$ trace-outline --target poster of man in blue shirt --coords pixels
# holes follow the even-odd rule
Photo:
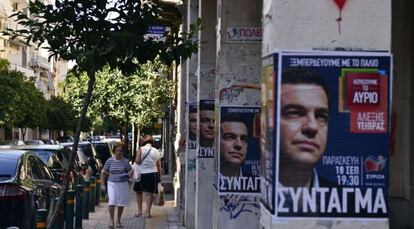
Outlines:
[[[279,69],[275,86],[279,92],[275,101],[277,109],[276,122],[279,126],[276,132],[276,193],[275,216],[280,217],[359,218],[386,218],[388,213],[388,152],[390,99],[391,57],[389,53],[352,52],[292,51],[279,51],[278,56],[279,60],[275,69]]]
[[[221,107],[218,144],[219,148],[219,191],[223,193],[260,193],[260,175],[259,177],[260,165],[259,139],[260,133],[260,121],[259,117],[260,111],[260,107]]]

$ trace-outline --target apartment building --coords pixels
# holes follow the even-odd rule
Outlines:
[[[11,68],[23,72],[26,76],[34,81],[37,89],[42,92],[45,98],[49,100],[51,96],[59,95],[62,91],[61,84],[64,80],[68,71],[68,65],[67,61],[55,58],[49,59],[47,50],[43,48],[47,45],[43,44],[39,48],[37,44],[31,44],[27,45],[21,38],[12,39],[8,36],[0,34],[0,58],[6,59],[10,62]],[[8,28],[11,29],[18,29],[22,27],[9,16],[19,11],[29,15],[28,8],[30,0],[2,0],[0,3],[0,30],[2,31]],[[4,128],[0,128],[0,140],[5,139],[21,139],[19,128],[14,128],[11,130],[5,130]],[[24,140],[39,138],[39,130],[28,130]],[[47,3],[52,4],[52,1],[46,0]]]

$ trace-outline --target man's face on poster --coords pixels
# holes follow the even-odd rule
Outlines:
[[[195,136],[197,132],[197,113],[195,112],[191,113],[189,113],[189,129],[190,135],[191,135]]]
[[[247,150],[248,132],[246,125],[242,122],[232,122],[226,121],[221,124],[221,130],[220,151],[221,159],[223,162],[239,166],[243,163],[246,158],[247,154]]]
[[[214,138],[214,111],[210,110],[201,110],[200,113],[200,137],[206,139],[213,140]]]
[[[305,167],[313,167],[321,158],[326,148],[327,140],[329,111],[328,98],[322,87],[316,84],[287,84],[282,84],[281,91],[281,112],[280,131],[281,163],[287,164],[299,165]]]

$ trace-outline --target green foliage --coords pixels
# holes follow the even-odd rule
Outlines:
[[[168,74],[168,70],[167,66],[162,64],[160,60],[156,59],[155,61],[142,64],[135,73],[127,77],[123,76],[119,70],[112,70],[108,68],[98,74],[102,80],[97,82],[96,91],[101,93],[96,93],[97,102],[95,103],[96,110],[104,112],[109,116],[117,120],[121,123],[135,123],[141,126],[145,126],[151,124],[153,120],[163,116],[164,114],[161,108],[163,105],[167,104],[173,93],[173,83],[166,78]]]
[[[22,99],[19,108],[19,112],[22,118],[15,123],[15,126],[22,128],[33,128],[40,127],[42,128],[46,126],[47,122],[47,103],[44,97],[43,98],[43,93],[38,90],[33,83],[34,82],[26,81],[23,85],[24,89],[23,93],[21,97]]]
[[[121,71],[117,69],[112,69],[108,66],[97,73],[95,89],[93,93],[91,105],[87,116],[93,120],[95,126],[99,126],[103,119],[119,125],[120,126],[127,125],[131,123],[135,123],[143,127],[151,124],[164,114],[161,108],[167,104],[173,93],[173,83],[165,77],[169,74],[167,66],[162,64],[160,60],[156,59],[155,61],[146,63],[141,65],[136,72],[128,76],[123,75]],[[70,101],[79,110],[82,99],[85,96],[87,79],[85,73],[79,77],[72,76],[67,78],[65,85],[65,95],[66,101]]]
[[[134,72],[136,67],[133,60],[137,59],[141,64],[158,56],[163,63],[169,64],[173,61],[182,58],[187,58],[197,51],[198,45],[193,36],[200,26],[191,27],[196,31],[191,31],[183,37],[178,34],[178,25],[175,21],[181,21],[181,18],[176,16],[173,22],[167,23],[162,16],[170,15],[171,5],[154,1],[119,0],[115,1],[107,0],[55,0],[55,6],[45,4],[39,0],[30,1],[29,10],[32,13],[27,15],[23,12],[18,12],[11,16],[28,29],[8,30],[6,34],[23,37],[29,43],[43,43],[47,40],[50,58],[56,56],[66,60],[75,60],[77,64],[76,69],[80,71],[93,72],[101,69],[107,64],[113,69],[118,68],[124,73]],[[150,25],[163,25],[169,24],[172,32],[166,42],[162,42],[144,38]],[[172,7],[178,12],[175,6]]]
[[[46,127],[53,130],[59,130],[57,131],[64,130],[62,131],[70,130],[74,131],[76,124],[76,113],[71,104],[67,102],[61,97],[53,97],[48,101],[48,105],[47,114],[48,122]]]
[[[0,126],[14,127],[13,126],[24,128],[27,127],[31,128],[40,127],[45,127],[47,121],[46,118],[46,102],[40,91],[38,91],[32,82],[27,80],[23,73],[9,69],[9,64],[7,60],[1,59],[0,60]]]

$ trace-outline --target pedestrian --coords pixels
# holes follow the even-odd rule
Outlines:
[[[114,229],[115,225],[114,217],[115,211],[115,207],[118,207],[117,216],[116,227],[123,227],[121,219],[123,212],[125,206],[129,205],[130,200],[130,196],[128,180],[132,174],[132,168],[128,160],[124,156],[124,145],[121,143],[116,143],[113,148],[114,150],[114,155],[107,160],[102,170],[101,176],[101,180],[108,176],[107,188],[109,212],[110,216],[110,223],[109,227]],[[104,190],[106,186],[102,186]]]
[[[147,193],[146,194],[146,208],[147,212],[143,215],[148,218],[152,217],[151,216],[151,208],[153,200],[153,194],[158,192],[158,184],[160,181],[160,173],[161,169],[160,158],[160,153],[157,149],[153,147],[154,141],[152,135],[145,135],[143,138],[143,146],[138,149],[137,151],[135,163],[135,170],[139,170],[141,174],[139,181],[135,183],[133,189],[136,193],[136,199],[138,211],[135,216],[139,217],[143,216],[142,207],[143,196],[143,192]]]

